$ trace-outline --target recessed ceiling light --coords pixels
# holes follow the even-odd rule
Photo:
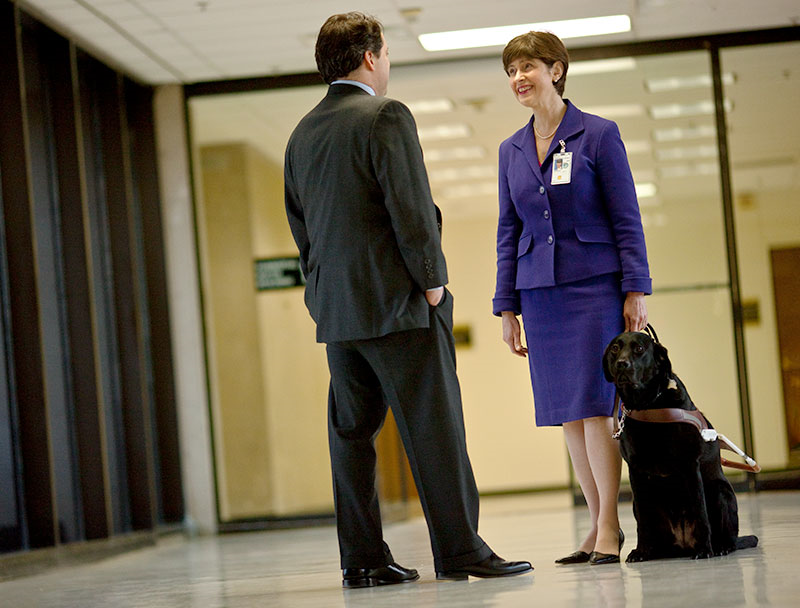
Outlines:
[[[653,139],[657,142],[667,142],[691,139],[707,138],[716,136],[716,128],[712,125],[699,125],[682,128],[680,127],[653,130]]]
[[[492,46],[503,46],[516,36],[531,31],[549,31],[564,39],[627,32],[632,29],[629,15],[613,15],[610,16],[587,18],[472,29],[423,34],[418,37],[424,49],[428,51],[439,51]]]
[[[473,197],[483,197],[490,196],[496,198],[498,190],[498,185],[496,181],[486,182],[482,182],[456,185],[447,187],[437,190],[440,196],[435,198],[452,199],[461,199]]]
[[[635,183],[635,190],[637,198],[646,198],[655,196],[657,193],[657,188],[655,183],[651,183]]]
[[[578,61],[569,64],[568,73],[569,76],[604,73],[635,70],[638,65],[633,57],[623,57],[621,58],[582,61]]]
[[[462,146],[458,147],[454,147],[430,149],[424,149],[425,162],[431,162],[451,161],[460,160],[471,160],[485,158],[487,154],[486,150],[481,146]]]
[[[685,104],[668,104],[651,106],[649,111],[653,119],[665,119],[701,115],[713,114],[715,111],[715,104],[711,101],[700,101],[700,102]],[[723,103],[726,112],[731,112],[733,105],[729,99],[725,99]]]
[[[655,93],[679,89],[709,87],[714,83],[710,74],[699,74],[693,76],[650,79],[645,79],[645,88],[650,92]],[[734,73],[726,73],[722,75],[722,83],[727,86],[734,84],[736,80]]]
[[[719,165],[716,163],[691,163],[693,164],[665,166],[657,168],[660,178],[682,178],[701,175],[713,175],[719,172]]]
[[[623,142],[628,155],[640,154],[649,153],[652,147],[650,142],[645,140],[627,140]]]
[[[414,115],[441,113],[450,112],[454,110],[454,104],[450,99],[444,98],[440,98],[438,99],[426,99],[408,102],[405,103]]]
[[[640,116],[645,115],[645,107],[640,104],[617,104],[613,105],[593,106],[581,108],[585,112],[607,118],[618,118]]]
[[[685,160],[700,158],[708,158],[717,156],[718,150],[716,146],[706,145],[704,146],[678,147],[674,148],[658,149],[655,152],[656,159],[660,161]]]
[[[446,182],[483,179],[496,177],[496,168],[492,165],[470,165],[472,166],[435,169],[428,172],[428,176],[432,182]]]
[[[470,127],[464,123],[454,123],[452,124],[446,124],[430,127],[423,127],[418,129],[419,140],[423,142],[464,138],[471,136]]]

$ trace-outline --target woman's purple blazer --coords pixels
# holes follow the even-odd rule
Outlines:
[[[497,316],[503,311],[520,312],[519,290],[553,286],[612,272],[621,272],[621,291],[652,293],[643,230],[631,172],[617,124],[594,115],[583,113],[566,99],[567,109],[543,164],[539,166],[532,125],[533,120],[502,143],[499,150],[499,215],[497,239],[497,280],[492,312]],[[571,182],[567,184],[551,185],[553,154],[561,151],[560,141],[564,141],[566,152],[572,152]]]

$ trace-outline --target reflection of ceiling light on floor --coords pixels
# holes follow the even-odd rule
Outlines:
[[[639,116],[644,115],[645,109],[643,105],[639,104],[615,104],[613,105],[591,106],[582,109],[584,112],[597,115],[608,119]]]
[[[651,79],[645,79],[645,88],[652,93],[681,89],[692,88],[711,87],[713,83],[712,78],[710,74],[700,74],[692,76]],[[736,80],[735,75],[731,73],[725,73],[722,77],[723,85],[728,86],[734,84]]]
[[[655,156],[658,161],[687,160],[698,158],[709,158],[717,156],[718,150],[716,146],[710,145],[702,145],[700,146],[682,147],[659,149],[655,150]]]
[[[416,115],[440,113],[450,112],[454,110],[454,104],[450,99],[444,98],[440,98],[438,99],[431,99],[406,102],[406,106],[411,110],[412,114]]]
[[[649,110],[653,119],[666,119],[690,116],[713,114],[715,111],[715,107],[713,101],[701,101],[696,103],[684,104],[668,104],[651,106]],[[725,99],[723,103],[726,112],[731,112],[733,105],[729,99]]]
[[[569,77],[580,75],[628,71],[636,69],[637,63],[633,57],[621,57],[621,58],[579,61],[569,63],[568,74]]]
[[[713,175],[719,172],[719,167],[717,163],[691,163],[693,164],[678,165],[659,167],[658,171],[660,178],[681,178],[694,176]]]
[[[436,169],[428,171],[429,178],[433,182],[438,182],[459,181],[492,178],[496,177],[496,168],[492,165],[475,165],[465,167]]]
[[[485,158],[487,154],[485,149],[481,146],[460,146],[446,148],[424,149],[424,158],[426,162],[436,162],[462,160],[471,160]]]
[[[629,15],[613,15],[609,16],[492,27],[423,34],[417,38],[426,51],[439,51],[492,46],[503,46],[516,36],[531,31],[550,31],[562,39],[628,32],[632,28]]]
[[[433,141],[465,138],[471,136],[471,130],[468,124],[462,123],[454,123],[452,124],[447,124],[430,127],[423,127],[418,129],[418,133],[420,141]]]
[[[716,128],[712,125],[699,125],[682,128],[678,127],[653,130],[653,139],[657,142],[662,142],[677,141],[687,139],[696,139],[716,136]]]

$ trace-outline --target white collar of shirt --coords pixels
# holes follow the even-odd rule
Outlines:
[[[336,84],[347,84],[356,86],[364,90],[371,95],[374,96],[376,95],[375,91],[369,86],[361,82],[357,81],[341,79],[342,80],[337,80],[331,83],[331,85]]]

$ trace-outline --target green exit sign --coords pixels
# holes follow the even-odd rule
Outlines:
[[[259,291],[291,288],[305,285],[305,280],[302,273],[300,265],[299,257],[279,257],[281,258],[257,259],[254,264],[255,280],[256,289]]]

